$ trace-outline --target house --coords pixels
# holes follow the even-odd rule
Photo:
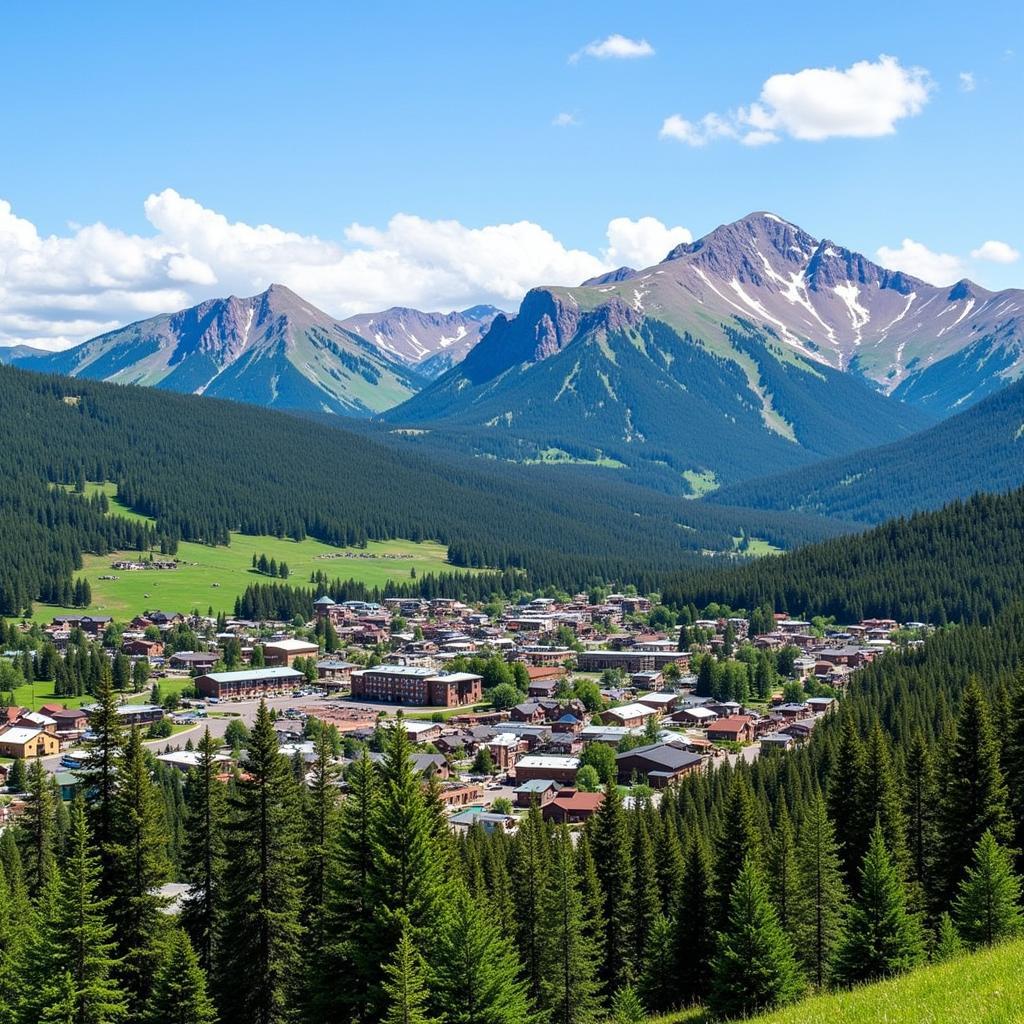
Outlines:
[[[170,667],[192,672],[209,672],[221,658],[220,652],[202,652],[184,651],[176,652],[169,657],[168,662]]]
[[[718,720],[708,726],[706,735],[709,740],[714,741],[751,742],[754,736],[753,717],[744,715],[735,715]]]
[[[16,726],[39,729],[52,735],[56,735],[57,731],[57,724],[55,719],[40,712],[28,711],[24,711],[13,724]]]
[[[197,691],[201,697],[209,699],[248,699],[290,692],[305,681],[304,674],[291,668],[275,667],[274,668],[250,669],[202,674],[196,677],[195,683]]]
[[[546,719],[546,713],[544,708],[538,701],[529,701],[511,708],[510,715],[513,721],[536,724],[543,723]]]
[[[468,830],[474,826],[478,825],[488,834],[499,831],[512,832],[519,822],[515,816],[471,809],[467,809],[452,816],[449,820],[451,826]]]
[[[318,679],[325,685],[326,689],[331,690],[341,689],[350,685],[352,671],[359,667],[352,663],[332,658],[327,658],[317,662]]]
[[[679,703],[680,698],[678,694],[671,692],[651,692],[636,698],[636,703],[645,705],[667,716],[675,711]]]
[[[552,801],[559,791],[560,787],[555,781],[548,779],[534,779],[524,783],[516,788],[515,793],[516,805],[523,808],[528,808],[535,802],[542,808]]]
[[[297,658],[319,657],[319,646],[308,641],[292,638],[287,638],[265,644],[263,648],[265,662],[268,667],[292,667]]]
[[[566,734],[573,737],[578,737],[581,733],[584,727],[584,723],[578,718],[570,713],[566,713],[556,720],[551,726],[553,734]]]
[[[56,721],[56,731],[59,736],[84,731],[87,726],[88,715],[82,708],[62,709],[52,711],[51,717]]]
[[[157,658],[163,656],[164,646],[162,642],[142,638],[126,641],[122,646],[122,652],[131,657]]]
[[[678,781],[690,772],[699,769],[702,763],[702,756],[687,751],[678,745],[670,743],[656,743],[635,748],[616,756],[618,778],[621,784],[629,784],[634,775],[644,778],[651,787],[660,789]]]
[[[384,729],[393,728],[401,724],[411,741],[417,745],[435,742],[442,734],[442,723],[420,721],[403,717],[392,719],[384,719],[380,721],[380,727]]]
[[[129,727],[148,725],[163,720],[165,713],[164,708],[158,705],[148,704],[123,704],[116,709],[122,726]],[[98,709],[98,705],[90,705],[84,709],[90,716]]]
[[[648,705],[635,702],[610,709],[602,713],[601,717],[603,722],[608,725],[616,725],[628,728],[642,727],[650,717],[660,714]]]
[[[542,809],[542,814],[545,820],[552,820],[558,824],[573,824],[585,821],[597,813],[604,801],[604,792],[591,793],[579,791],[573,788],[567,788],[558,792]]]
[[[528,697],[535,698],[554,698],[559,683],[555,680],[549,679],[542,679],[544,680],[531,681],[528,687],[527,692]]]
[[[780,750],[784,751],[789,750],[793,747],[795,742],[792,736],[781,732],[776,732],[765,735],[760,738],[760,744],[762,752],[770,750]]]
[[[825,714],[834,710],[838,705],[835,697],[811,697],[806,702],[809,708],[816,714]]]
[[[56,736],[37,728],[13,726],[4,728],[0,735],[0,756],[25,760],[37,756],[49,756],[59,752],[59,741]]]
[[[535,779],[542,779],[569,784],[574,783],[581,760],[575,756],[527,755],[519,760],[515,768],[516,781],[520,784]]]
[[[664,684],[664,675],[660,670],[652,669],[631,674],[630,681],[632,686],[638,690],[653,691],[657,691],[661,689]]]
[[[520,755],[525,753],[530,748],[527,740],[511,733],[501,733],[489,741],[486,745],[491,754],[492,762],[497,769],[506,772],[514,767]]]

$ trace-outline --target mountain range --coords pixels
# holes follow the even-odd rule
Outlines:
[[[405,307],[393,307],[382,312],[357,315],[340,322],[346,329],[375,344],[393,358],[415,368],[419,375],[428,379],[435,378],[461,361],[483,336],[500,310],[490,305],[478,305],[462,311],[449,313],[425,312]]]
[[[191,308],[134,323],[62,352],[11,360],[26,369],[231,399],[291,411],[316,411],[364,416],[386,409],[411,396],[423,383],[415,372],[282,285],[273,285],[258,296],[207,300]]]
[[[252,298],[227,297],[129,325],[59,353],[4,349],[2,360],[30,369],[221,397],[293,411],[383,417],[392,428],[430,433],[428,443],[515,462],[570,462],[618,470],[662,489],[697,496],[714,488],[899,440],[1000,390],[1024,372],[1024,290],[990,292],[967,280],[942,288],[884,267],[828,239],[818,239],[773,213],[760,212],[717,228],[698,241],[677,246],[652,268],[621,267],[573,287],[539,287],[528,292],[515,316],[484,305],[445,315],[401,307],[337,320],[279,284]]]

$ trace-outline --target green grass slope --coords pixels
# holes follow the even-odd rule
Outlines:
[[[788,1008],[755,1018],[758,1024],[1016,1024],[1024,1020],[1024,971],[1020,970],[1024,941],[1018,941],[915,971],[905,976],[847,991],[814,997]],[[704,1024],[708,1019],[704,1011],[694,1010],[651,1019],[648,1024]]]

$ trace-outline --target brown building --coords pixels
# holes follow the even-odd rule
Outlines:
[[[434,669],[397,665],[382,665],[353,672],[351,676],[351,692],[353,698],[411,705],[453,707],[479,702],[482,697],[482,677],[471,673],[437,673]]]
[[[308,641],[291,638],[265,644],[263,648],[266,666],[291,668],[297,658],[319,657],[319,646]]]
[[[750,742],[754,737],[754,729],[753,720],[750,716],[736,715],[723,718],[709,725],[706,734],[709,741],[722,740],[736,742]]]
[[[196,690],[201,697],[218,699],[243,698],[253,698],[289,692],[305,681],[305,676],[297,670],[281,667],[202,674],[195,679]]]
[[[543,818],[553,820],[559,824],[571,824],[585,821],[597,813],[604,801],[604,792],[589,793],[568,788],[562,790],[542,808]]]
[[[660,743],[638,747],[615,756],[620,784],[628,784],[634,775],[646,780],[650,787],[660,789],[678,781],[692,771],[699,770],[702,764],[702,756],[687,751],[674,744]]]
[[[515,769],[516,780],[518,784],[537,779],[548,780],[568,784],[574,783],[579,766],[579,758],[574,756],[536,755],[528,755],[519,760]]]

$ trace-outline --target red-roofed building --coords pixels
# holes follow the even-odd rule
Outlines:
[[[604,801],[604,792],[591,793],[567,788],[559,791],[557,795],[541,809],[544,820],[552,819],[559,824],[571,824],[585,821],[597,813]]]
[[[716,741],[748,742],[752,740],[754,733],[753,718],[749,716],[737,715],[721,719],[708,726],[706,734],[709,740]]]

